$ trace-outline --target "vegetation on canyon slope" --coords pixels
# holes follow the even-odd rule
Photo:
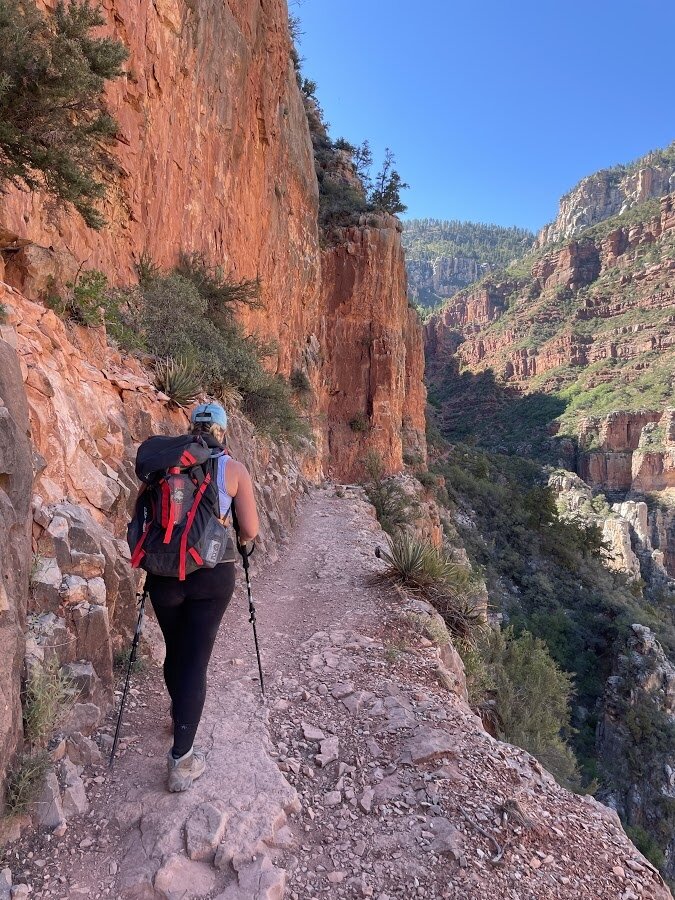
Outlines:
[[[122,75],[122,65],[128,54],[124,45],[113,39],[95,36],[94,30],[104,22],[99,11],[86,0],[58,3],[53,17],[45,17],[32,0],[0,0],[0,182],[32,190],[42,189],[60,201],[70,201],[91,227],[100,228],[104,221],[95,204],[106,193],[100,170],[111,162],[105,146],[115,135],[117,125],[106,109],[103,93],[106,82]]]
[[[440,260],[447,260],[450,265],[454,259],[474,261],[481,275],[493,270],[503,268],[526,253],[533,243],[535,235],[527,229],[516,227],[504,227],[491,224],[427,218],[405,220],[403,238],[407,264],[409,292],[412,299],[424,307],[437,307],[446,299],[467,285],[467,281],[456,276],[450,280],[445,291],[430,289],[420,274],[420,264],[436,265]]]
[[[45,301],[61,316],[83,325],[105,324],[109,334],[123,348],[133,351],[141,350],[153,354],[159,361],[160,375],[166,375],[166,360],[173,362],[172,371],[183,373],[181,394],[173,393],[173,399],[187,401],[187,395],[203,391],[230,404],[241,401],[241,408],[261,432],[275,438],[294,441],[309,436],[308,426],[292,399],[292,388],[285,379],[266,370],[264,360],[276,352],[275,344],[245,334],[235,317],[236,305],[259,306],[261,285],[257,280],[239,280],[228,277],[219,267],[210,266],[201,254],[182,255],[178,268],[171,272],[161,272],[147,259],[141,260],[138,285],[127,289],[110,289],[104,274],[96,271],[85,272],[63,292],[53,292]]]
[[[500,346],[477,366],[468,367],[462,346],[453,361],[431,375],[430,400],[441,412],[442,429],[450,440],[465,440],[470,436],[486,447],[495,446],[495,434],[501,448],[536,454],[541,447],[552,446],[546,442],[546,426],[556,419],[560,436],[574,437],[581,417],[605,415],[613,410],[661,409],[673,400],[673,350],[650,349],[648,339],[638,355],[621,350],[637,340],[636,334],[657,335],[671,328],[672,282],[668,261],[675,252],[675,232],[669,231],[653,241],[641,243],[582,284],[543,287],[533,269],[555,255],[564,245],[548,246],[519,260],[500,273],[492,273],[471,288],[498,292],[500,312],[476,334],[466,339]],[[519,353],[525,360],[549,349],[555,354],[571,343],[583,353],[588,346],[606,347],[606,353],[582,366],[576,359],[526,378],[511,375],[511,357]],[[619,228],[649,223],[658,212],[658,201],[649,200],[586,230],[578,239],[593,251],[607,235]],[[477,401],[485,416],[467,415]],[[458,345],[464,341],[458,332]]]
[[[459,444],[445,447],[431,471],[443,478],[443,488],[436,491],[438,500],[452,511],[452,519],[473,566],[484,575],[494,613],[500,612],[510,629],[506,641],[529,635],[540,641],[560,669],[571,679],[572,690],[564,696],[571,702],[572,720],[556,732],[561,743],[548,741],[538,748],[504,727],[506,737],[535,753],[565,783],[579,787],[569,747],[578,761],[582,789],[610,792],[639,781],[647,764],[657,770],[662,761],[663,736],[672,733],[665,714],[651,704],[648,721],[635,722],[629,730],[625,752],[611,761],[598,759],[596,732],[607,682],[635,622],[651,627],[667,654],[675,655],[675,629],[667,603],[649,602],[638,585],[603,565],[605,551],[600,530],[580,514],[576,519],[563,518],[558,512],[546,471],[534,461]],[[495,657],[489,642],[465,657],[472,699],[478,708],[488,699],[501,711],[510,694],[500,698],[495,679]],[[663,848],[675,821],[669,801],[665,797],[656,812],[664,824],[654,846]],[[522,683],[519,696],[526,707],[526,685]],[[513,672],[514,690],[518,690],[518,675]],[[529,713],[537,719],[534,707]]]

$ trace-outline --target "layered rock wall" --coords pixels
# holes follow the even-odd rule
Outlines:
[[[71,210],[59,211],[41,195],[13,192],[3,200],[0,223],[16,235],[64,256],[63,267],[72,256],[75,267],[102,269],[114,283],[126,284],[135,280],[134,267],[143,253],[164,269],[176,264],[180,250],[201,252],[238,279],[260,277],[265,310],[244,312],[249,328],[261,330],[279,345],[278,369],[286,374],[316,323],[319,271],[317,216],[318,192],[304,108],[291,62],[286,0],[259,3],[255,0],[196,0],[115,0],[105,6],[111,32],[129,48],[128,76],[109,85],[109,105],[119,124],[114,151],[115,171],[106,175],[108,198],[102,207],[109,226],[95,233]]]
[[[582,478],[594,487],[611,492],[632,491],[647,492],[661,492],[675,487],[675,435],[673,425],[675,410],[668,408],[664,411],[648,410],[633,412],[616,411],[603,419],[590,418],[583,421],[580,427],[578,469]]]
[[[251,469],[262,519],[260,550],[272,561],[293,523],[295,503],[307,480],[328,471],[346,480],[361,475],[364,452],[377,450],[388,472],[400,471],[404,446],[424,459],[424,363],[420,322],[407,304],[400,226],[393,217],[372,218],[343,233],[322,253],[319,246],[318,191],[306,114],[291,61],[286,2],[249,0],[140,0],[114,0],[104,6],[110,30],[130,48],[129,75],[109,87],[109,106],[120,123],[103,211],[109,223],[100,233],[87,228],[74,211],[56,207],[41,195],[9,191],[0,207],[0,302],[7,314],[2,336],[14,346],[0,356],[1,439],[0,506],[3,560],[11,560],[0,595],[3,662],[0,683],[6,714],[0,768],[4,771],[19,740],[21,715],[19,700],[26,608],[31,610],[27,663],[39,665],[55,654],[82,689],[70,729],[86,733],[98,723],[112,697],[112,653],[119,636],[134,620],[136,583],[122,536],[137,487],[132,465],[137,444],[151,433],[177,433],[187,428],[187,417],[156,390],[142,361],[109,347],[104,329],[66,325],[38,301],[83,270],[101,269],[113,285],[135,282],[135,266],[143,255],[161,268],[172,268],[182,251],[201,253],[236,279],[260,279],[263,308],[238,310],[244,327],[277,345],[273,368],[286,376],[297,368],[306,374],[313,391],[307,407],[315,432],[315,448],[300,453],[257,438],[250,424],[235,414],[228,445]],[[36,564],[29,598],[31,480],[34,459],[32,543]],[[361,431],[349,425],[358,411]]]
[[[426,458],[424,410],[423,359],[421,328],[417,314],[408,305],[399,223],[392,216],[368,217],[367,224],[337,230],[334,243],[322,252],[322,290],[325,313],[325,405],[327,453],[333,475],[339,479],[354,479],[364,475],[363,458],[368,451],[378,452],[387,471],[400,470],[404,443],[409,451]]]
[[[561,199],[558,214],[554,222],[544,227],[538,236],[537,242],[540,246],[570,237],[587,227],[614,216],[639,203],[669,193],[675,189],[675,164],[648,155],[629,171],[604,170],[582,179],[570,192]]]
[[[672,289],[673,260],[668,246],[675,228],[675,195],[662,198],[660,213],[646,222],[617,228],[604,237],[573,240],[560,249],[549,249],[537,258],[528,277],[489,282],[454,297],[439,313],[431,317],[424,330],[429,370],[442,369],[458,354],[460,363],[473,371],[491,368],[499,378],[526,390],[531,379],[551,373],[552,383],[560,367],[586,368],[594,364],[607,366],[596,374],[596,382],[611,380],[613,361],[630,364],[640,370],[640,359],[650,354],[672,353],[675,346],[675,320],[672,315],[675,294]],[[635,263],[650,248],[655,260],[650,266]]]
[[[313,408],[329,419],[315,422],[320,451],[326,438],[323,461],[339,475],[351,478],[358,467],[350,457],[362,454],[345,423],[345,407],[334,398],[349,395],[348,405],[373,411],[370,445],[378,448],[391,472],[401,468],[401,428],[412,445],[423,444],[423,352],[419,325],[405,303],[405,270],[396,220],[353,228],[322,255],[317,221],[318,191],[307,116],[291,62],[286,3],[280,0],[264,5],[252,0],[211,3],[165,0],[161,3],[114,1],[108,12],[110,30],[131,49],[127,77],[110,85],[109,104],[120,125],[114,152],[117,169],[110,177],[104,210],[109,225],[96,234],[71,210],[60,210],[40,195],[11,191],[0,210],[0,247],[4,247],[6,280],[30,299],[42,299],[52,283],[73,280],[80,267],[101,269],[113,283],[127,284],[136,280],[134,268],[143,255],[164,269],[177,263],[181,251],[198,252],[236,278],[261,280],[262,309],[241,308],[237,314],[249,332],[257,332],[277,347],[273,368],[287,376],[297,367],[306,374],[314,390]],[[341,320],[347,295],[351,305],[348,329]],[[349,445],[340,447],[338,433]]]

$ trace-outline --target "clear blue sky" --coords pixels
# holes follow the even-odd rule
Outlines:
[[[319,83],[317,93],[334,138],[342,136],[357,144],[368,137],[379,161],[386,145],[395,152],[398,170],[411,187],[403,196],[410,216],[466,219],[537,228],[555,216],[558,198],[586,174],[618,162],[626,162],[675,139],[675,78],[671,43],[675,30],[675,2],[669,0],[385,0],[289,0],[291,14],[301,17],[303,74]]]

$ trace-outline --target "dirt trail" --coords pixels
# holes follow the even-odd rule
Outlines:
[[[424,604],[412,604],[412,618],[403,619],[401,597],[369,585],[367,575],[379,565],[372,551],[383,538],[370,510],[354,490],[339,498],[329,487],[302,501],[297,526],[278,562],[254,578],[254,588],[268,693],[262,702],[241,584],[221,628],[210,671],[207,705],[196,743],[207,751],[208,771],[187,794],[170,796],[164,789],[166,752],[170,743],[166,700],[158,667],[151,666],[135,680],[135,703],[126,719],[123,751],[112,776],[91,770],[88,785],[91,812],[70,824],[64,837],[47,835],[15,845],[7,860],[15,875],[33,885],[33,898],[99,897],[242,900],[311,900],[318,897],[433,898],[595,898],[667,898],[670,894],[625,837],[613,812],[561,790],[527,753],[491,739],[462,700],[446,687],[452,678],[422,627],[434,620]]]

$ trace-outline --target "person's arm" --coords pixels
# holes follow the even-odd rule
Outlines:
[[[239,530],[239,540],[243,543],[254,540],[257,536],[259,531],[259,520],[253,490],[251,478],[245,466],[240,462],[232,460],[227,464],[226,475],[226,484],[228,492],[234,499]]]

